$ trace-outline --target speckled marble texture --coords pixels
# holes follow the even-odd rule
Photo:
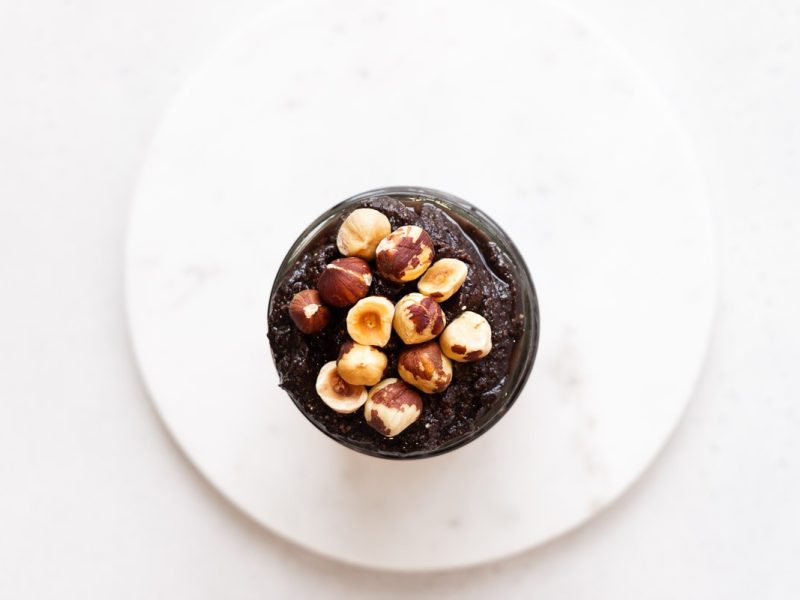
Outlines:
[[[127,261],[128,306],[137,358],[160,415],[190,459],[223,494],[261,524],[313,550],[352,563],[396,570],[446,569],[492,560],[540,544],[581,524],[618,497],[642,472],[671,433],[693,390],[707,345],[715,286],[710,219],[702,187],[684,137],[661,100],[620,54],[567,14],[542,2],[472,2],[453,13],[451,1],[325,3],[320,0],[288,4],[256,21],[210,60],[177,96],[152,146],[132,212]],[[491,432],[466,448],[436,459],[400,464],[367,458],[343,449],[314,430],[280,391],[264,335],[266,303],[273,276],[289,244],[314,216],[345,197],[372,187],[400,184],[427,185],[450,191],[485,209],[507,230],[526,256],[540,295],[542,318],[540,353],[529,384],[511,412]],[[407,47],[425,48],[425,60],[410,60]]]

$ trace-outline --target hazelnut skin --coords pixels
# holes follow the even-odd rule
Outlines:
[[[452,364],[449,358],[443,354],[437,341],[430,341],[425,343],[407,347],[400,353],[398,360],[398,372],[403,380],[424,392],[430,394],[443,392],[450,385],[453,375]]]
[[[399,337],[407,344],[416,344],[430,340],[440,334],[445,327],[446,320],[443,311],[438,303],[433,299],[418,293],[410,293],[399,300],[395,307],[393,326]]]
[[[399,434],[412,424],[420,417],[423,407],[421,398],[418,393],[404,382],[395,378],[390,378],[382,381],[370,390],[364,408],[364,414],[367,424],[381,434],[387,437],[393,437]]]
[[[367,295],[372,281],[372,272],[367,262],[360,258],[354,257],[348,257],[334,260],[327,265],[317,282],[317,289],[324,303],[340,308],[350,306]]]
[[[390,281],[400,283],[411,281],[422,275],[431,264],[435,253],[433,242],[428,233],[418,226],[402,226],[397,229],[381,240],[376,249],[376,267],[381,276]]]
[[[330,310],[323,303],[317,290],[308,289],[297,293],[293,297],[289,305],[289,315],[295,325],[302,333],[309,334],[317,333],[326,327],[330,319]]]

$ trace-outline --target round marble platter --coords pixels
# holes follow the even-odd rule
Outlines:
[[[577,18],[547,3],[505,0],[462,2],[451,0],[295,0],[277,5],[223,46],[187,83],[166,115],[150,151],[131,212],[126,264],[128,313],[136,357],[159,414],[186,455],[216,489],[259,524],[315,552],[358,565],[393,570],[430,570],[475,565],[539,545],[586,522],[618,497],[640,476],[673,431],[690,397],[704,359],[713,314],[715,275],[711,226],[703,186],[684,137],[659,96],[620,51]],[[265,335],[267,302],[276,268],[295,237],[320,212],[354,193],[389,185],[420,185],[446,190],[482,207],[506,229],[525,255],[540,294],[542,326],[539,354],[529,383],[510,413],[483,437],[463,448],[435,459],[399,462],[374,459],[346,450],[316,431],[279,388]]]

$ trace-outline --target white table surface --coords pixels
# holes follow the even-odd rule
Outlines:
[[[216,495],[174,447],[151,408],[131,359],[122,307],[122,244],[127,209],[147,145],[167,102],[186,76],[221,39],[265,5],[254,0],[0,1],[0,598],[261,598],[266,597],[433,598],[792,598],[800,594],[800,315],[800,1],[726,0],[570,1],[625,45],[662,88],[686,124],[708,177],[718,236],[721,284],[718,318],[708,364],[683,424],[652,470],[624,499],[588,526],[548,546],[500,563],[465,571],[412,576],[363,571],[318,558],[256,527]]]

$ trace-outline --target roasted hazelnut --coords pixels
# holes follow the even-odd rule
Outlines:
[[[430,341],[422,344],[406,347],[400,354],[398,360],[398,373],[403,380],[424,392],[430,394],[443,392],[451,383],[453,374],[451,361],[444,355],[436,341]]]
[[[368,260],[375,259],[375,251],[378,244],[382,239],[391,233],[391,225],[388,219],[383,213],[371,208],[359,208],[350,213],[341,226],[337,235],[337,247],[344,256],[356,256]]]
[[[388,343],[391,335],[394,312],[394,306],[390,300],[381,296],[370,296],[360,300],[349,310],[346,320],[347,332],[355,342],[365,345],[383,347]]]
[[[434,245],[428,233],[418,226],[402,226],[392,232],[380,241],[376,250],[376,268],[382,277],[396,283],[412,281],[424,273],[430,265],[434,256]]]
[[[492,334],[490,325],[483,316],[471,311],[465,311],[455,319],[445,328],[439,340],[440,347],[445,355],[458,362],[470,362],[478,360],[490,353],[492,346]]]
[[[316,391],[325,404],[338,413],[346,414],[356,412],[366,401],[369,394],[363,385],[353,385],[345,381],[338,373],[335,360],[325,364],[319,372],[316,382]]]
[[[387,356],[375,347],[348,341],[341,348],[337,363],[337,372],[347,382],[354,385],[366,385],[371,386],[377,384],[381,379],[388,363]]]
[[[419,418],[423,407],[421,398],[418,393],[402,381],[395,378],[390,378],[382,381],[369,391],[367,400],[364,406],[364,414],[366,422],[379,433],[387,437],[393,437],[399,434]]]
[[[465,281],[468,271],[467,265],[461,260],[450,258],[445,258],[437,261],[427,270],[417,283],[418,290],[425,295],[430,297],[438,302],[442,302],[450,298],[458,291]]]
[[[431,298],[418,293],[410,293],[399,300],[395,307],[393,326],[399,337],[407,344],[415,344],[424,342],[432,339],[441,333],[445,326],[445,316],[439,304]]]
[[[372,281],[372,275],[371,270],[367,262],[360,258],[354,257],[349,257],[334,260],[327,265],[317,282],[317,289],[324,303],[337,307],[345,307],[353,305],[360,299],[366,296]]]
[[[308,289],[297,293],[293,296],[288,309],[290,317],[298,329],[305,334],[312,334],[317,333],[326,327],[330,318],[330,311],[322,302],[319,294],[316,290]]]

